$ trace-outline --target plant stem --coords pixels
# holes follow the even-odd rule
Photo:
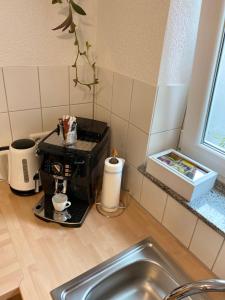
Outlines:
[[[75,78],[74,80],[75,86],[78,84],[89,87],[91,90],[91,86],[97,85],[98,81],[96,74],[96,71],[95,62],[91,63],[89,56],[89,48],[90,46],[87,41],[86,46],[86,51],[83,51],[82,53],[80,46],[80,42],[78,38],[77,30],[77,26],[74,22],[75,27],[74,28],[75,43],[74,43],[77,48],[77,52],[74,64],[71,66],[75,68]],[[93,81],[89,82],[83,82],[79,79],[78,68],[78,61],[80,56],[85,56],[86,59],[88,63],[92,69],[93,73]]]

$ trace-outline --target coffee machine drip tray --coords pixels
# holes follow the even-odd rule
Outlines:
[[[47,222],[54,222],[66,227],[80,227],[82,224],[89,210],[90,206],[88,203],[81,201],[71,201],[71,206],[63,211],[61,212],[55,210],[53,206],[52,201],[50,196],[45,195],[41,199],[35,206],[33,209],[35,216]]]

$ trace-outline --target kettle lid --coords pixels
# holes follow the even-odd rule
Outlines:
[[[35,144],[35,142],[33,140],[29,139],[20,139],[15,141],[11,144],[11,148],[12,147],[15,149],[27,149],[32,148]]]

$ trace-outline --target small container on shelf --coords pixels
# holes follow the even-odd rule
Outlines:
[[[173,149],[170,149],[150,156],[149,155],[146,171],[187,200],[190,200],[194,198],[198,197],[207,192],[213,187],[217,176],[217,173],[177,151]]]

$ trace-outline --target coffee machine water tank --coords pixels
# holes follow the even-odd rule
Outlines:
[[[11,143],[9,150],[8,163],[9,163],[8,168],[9,171],[8,180],[11,190],[15,193],[21,195],[32,195],[35,191],[35,176],[38,172],[40,167],[40,158],[36,154],[36,145],[34,141],[30,139],[20,139]],[[39,179],[37,184],[40,185]]]

